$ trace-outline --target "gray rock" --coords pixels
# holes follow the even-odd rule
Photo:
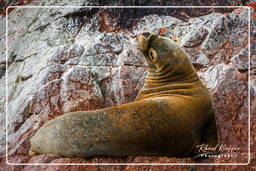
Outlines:
[[[6,67],[3,63],[1,66],[0,64],[0,79],[5,75]]]
[[[233,65],[234,66],[240,70],[247,70],[248,68],[248,58],[249,60],[248,48],[245,48],[241,50],[240,53],[232,57],[231,60],[230,60]]]
[[[231,13],[226,16],[223,16],[219,18],[218,19],[214,24],[207,38],[203,44],[202,47],[202,51],[207,55],[209,59],[213,60],[214,59],[215,64],[218,63],[223,62],[228,63],[231,57],[236,54],[240,52],[240,50],[241,50],[247,46],[248,38],[249,27],[248,26],[248,11],[247,7],[242,9],[238,9]]]
[[[200,46],[200,45],[204,40],[208,33],[208,30],[203,26],[200,27],[194,31],[192,32],[191,30],[190,34],[186,34],[188,35],[183,39],[182,38],[181,46],[185,47],[186,48],[191,48],[195,47]]]
[[[161,16],[153,15],[150,15],[143,17],[135,27],[133,27],[132,36],[138,35],[139,34],[143,31],[146,30],[150,30],[156,32],[157,34],[160,28],[165,28],[165,27],[169,28],[178,24],[179,23],[183,22],[182,21],[176,18],[174,18],[170,16]]]

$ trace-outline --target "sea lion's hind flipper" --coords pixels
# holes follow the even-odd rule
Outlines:
[[[215,147],[217,145],[218,141],[217,129],[216,124],[214,113],[213,113],[205,124],[203,128],[203,131],[201,137],[201,144],[206,144],[210,147]]]
[[[214,148],[217,146],[218,142],[218,138],[216,124],[214,113],[212,113],[212,114],[205,123],[203,127],[202,128],[201,134],[199,140],[197,138],[197,140],[194,144],[193,148],[194,152],[194,159],[201,158],[207,158],[208,155],[218,154],[217,148]],[[209,148],[214,149],[216,150],[206,152],[201,154],[198,146],[200,145],[205,145]]]

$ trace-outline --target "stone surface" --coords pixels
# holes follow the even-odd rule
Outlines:
[[[217,125],[218,130],[219,134],[219,144],[231,144],[234,146],[241,148],[239,153],[248,151],[248,82],[246,74],[241,73],[235,68],[228,65],[223,64],[219,64],[214,66],[209,67],[202,75],[200,75],[205,84],[212,92],[213,100],[215,104],[215,109]],[[242,158],[241,156],[237,158],[237,162],[241,162]],[[243,162],[247,161],[245,157]]]
[[[250,89],[248,89],[248,53],[248,9],[244,8],[234,9],[157,9],[107,9],[103,10],[98,8],[34,9],[13,9],[9,14],[8,41],[8,100],[8,125],[6,130],[5,123],[5,83],[6,79],[5,72],[6,65],[5,52],[5,16],[1,15],[0,22],[0,91],[0,125],[1,129],[0,134],[0,170],[172,170],[181,170],[196,169],[191,166],[67,166],[11,166],[5,164],[5,131],[8,132],[8,163],[100,163],[104,162],[109,163],[159,163],[163,162],[184,163],[195,162],[191,159],[182,159],[163,157],[128,156],[123,158],[97,157],[88,159],[74,158],[64,158],[52,155],[28,156],[29,140],[45,122],[67,112],[81,110],[92,110],[127,103],[134,100],[138,92],[142,87],[146,73],[145,61],[136,48],[135,36],[143,30],[148,29],[170,38],[182,46],[189,56],[202,80],[211,91],[215,103],[217,124],[220,143],[230,145],[237,146],[241,148],[238,158],[207,159],[198,162],[247,162],[248,132],[248,91],[250,91],[251,99],[250,107],[251,111],[251,141],[252,163],[247,166],[220,166],[216,167],[196,166],[197,170],[249,170],[255,168],[256,136],[255,132],[256,126],[256,64],[255,41],[256,19],[254,9],[256,5],[250,0],[251,13],[250,84]],[[211,1],[203,2],[182,0],[170,3],[165,1],[156,2],[160,5],[229,5],[242,5],[242,1]],[[130,1],[114,2],[77,0],[72,5],[128,5]],[[68,1],[39,1],[25,2],[17,1],[18,4],[37,5],[71,5]],[[153,0],[149,1],[136,0],[133,5],[150,5],[157,3]],[[0,5],[7,4],[4,0]]]

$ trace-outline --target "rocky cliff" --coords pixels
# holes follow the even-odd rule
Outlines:
[[[182,159],[163,157],[130,156],[123,158],[97,157],[88,159],[76,158],[64,158],[52,155],[40,155],[32,158],[28,156],[29,140],[43,124],[52,119],[67,112],[82,110],[92,110],[127,103],[134,100],[138,92],[142,87],[146,74],[145,61],[136,48],[135,36],[144,30],[150,30],[172,39],[185,49],[202,80],[211,91],[214,99],[219,139],[219,143],[241,148],[237,157],[212,158],[199,161],[206,163],[246,163],[248,159],[248,131],[251,130],[251,164],[247,166],[224,166],[211,167],[197,166],[198,170],[246,169],[250,169],[255,165],[256,141],[255,131],[256,127],[256,55],[255,51],[256,27],[255,2],[227,1],[226,3],[210,1],[205,3],[192,4],[188,1],[184,0],[178,3],[170,4],[161,1],[160,5],[247,5],[250,7],[230,8],[118,8],[21,8],[8,9],[8,34],[7,39],[8,51],[8,61],[6,61],[6,30],[5,26],[6,17],[3,13],[0,20],[0,123],[1,128],[0,135],[0,170],[99,170],[159,170],[181,169],[185,170],[196,168],[191,166],[64,166],[14,166],[6,165],[5,156],[6,131],[8,132],[8,163],[61,163],[194,163],[190,158]],[[25,1],[10,2],[31,5],[57,6],[71,5],[69,1]],[[73,5],[128,5],[127,2],[94,2],[82,0],[77,0]],[[135,1],[133,5],[154,5],[154,1],[143,2]],[[5,84],[7,83],[7,97],[8,107],[5,106],[6,98]],[[248,123],[249,109],[251,114],[251,124]],[[2,4],[8,4],[4,0]],[[6,118],[8,123],[6,128]]]

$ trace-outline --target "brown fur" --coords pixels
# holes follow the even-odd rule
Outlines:
[[[180,157],[192,156],[199,153],[195,145],[206,143],[210,146],[214,146],[217,142],[217,138],[213,107],[211,96],[208,90],[202,83],[196,73],[185,52],[177,45],[169,39],[157,35],[151,32],[147,31],[138,36],[138,48],[144,55],[148,64],[148,74],[143,88],[139,93],[135,101],[127,104],[107,108],[93,111],[81,111],[68,113],[50,121],[43,126],[31,140],[31,144],[30,155],[50,153],[68,157],[115,156],[140,155],[160,155]]]

